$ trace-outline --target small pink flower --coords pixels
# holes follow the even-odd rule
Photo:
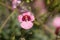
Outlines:
[[[27,13],[23,13],[23,14],[18,16],[18,21],[22,23],[20,24],[21,28],[27,29],[31,29],[33,25],[32,21],[34,21],[35,20],[34,15],[30,12],[25,12]]]
[[[13,9],[17,7],[17,5],[21,3],[21,1],[19,0],[13,0],[12,3],[12,7]]]
[[[56,27],[60,27],[60,17],[55,17],[53,20],[53,25]]]

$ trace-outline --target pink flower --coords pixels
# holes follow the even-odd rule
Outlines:
[[[31,29],[33,25],[33,23],[32,23],[35,19],[33,14],[30,12],[25,12],[27,13],[23,13],[23,14],[18,16],[18,21],[22,23],[20,24],[21,28],[26,29]]]
[[[17,5],[21,3],[21,1],[19,0],[13,0],[12,3],[12,7],[13,9],[17,7]]]
[[[55,17],[53,20],[53,25],[56,27],[60,27],[60,17]]]

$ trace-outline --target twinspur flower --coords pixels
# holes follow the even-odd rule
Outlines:
[[[17,5],[21,3],[21,0],[12,0],[12,7],[13,9],[17,7]]]
[[[26,29],[27,30],[32,28],[33,26],[33,21],[35,20],[34,15],[30,12],[27,12],[23,13],[23,14],[18,16],[18,20],[21,24],[20,23],[21,28]]]

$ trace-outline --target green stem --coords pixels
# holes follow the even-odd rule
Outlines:
[[[0,32],[1,34],[3,27],[4,29],[5,24],[7,23],[11,16],[13,16],[14,12],[15,14],[15,9],[10,15],[10,16],[7,17],[7,18],[0,28]]]
[[[13,9],[9,6],[8,6],[5,4],[1,2],[0,3],[0,4],[8,8],[8,9],[12,10]]]

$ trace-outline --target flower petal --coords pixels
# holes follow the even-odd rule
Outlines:
[[[20,4],[22,2],[19,0],[17,0],[17,3]]]
[[[12,7],[13,9],[16,8],[16,5],[13,5]]]
[[[17,7],[16,2],[17,4],[17,0],[13,0],[12,3],[12,7],[13,9]]]
[[[60,27],[60,17],[56,17],[55,19],[54,17],[53,24],[55,27]]]
[[[26,29],[27,30],[32,28],[33,27],[33,23],[29,21],[25,22],[23,22],[20,24],[21,28]]]
[[[12,4],[16,4],[17,2],[17,0],[13,0],[12,3]]]
[[[34,21],[35,20],[34,15],[30,15],[31,19],[31,21]]]
[[[27,13],[23,13],[23,16],[27,15],[30,16],[31,20],[29,21],[34,21],[35,20],[34,15],[30,12],[25,12]]]
[[[22,19],[23,16],[21,15],[18,16],[18,21],[21,22],[23,22]]]
[[[31,13],[29,12],[27,12],[22,14],[24,15],[22,16],[27,15],[31,15]]]

